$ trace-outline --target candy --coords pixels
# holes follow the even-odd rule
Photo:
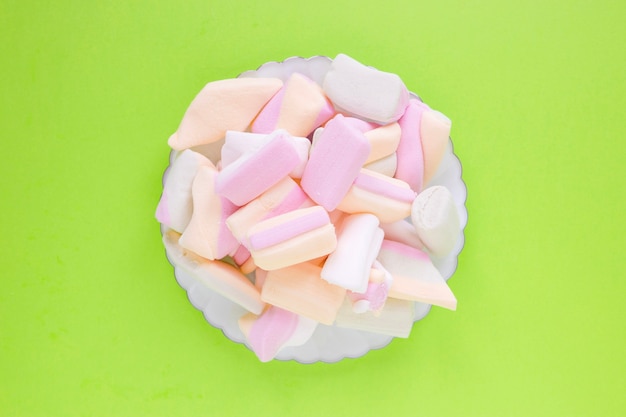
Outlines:
[[[314,207],[299,209],[264,220],[251,227],[248,232],[247,239],[249,243],[249,249],[258,267],[268,270],[274,270],[310,260],[330,253],[336,248],[337,242],[334,228],[326,211],[319,205]]]
[[[427,106],[418,100],[412,99],[407,107],[405,112],[398,122],[401,129],[401,135],[397,150],[397,167],[394,177],[406,181],[413,190],[417,192],[421,191],[424,181],[424,160],[420,130],[422,115]]]
[[[312,149],[310,157],[302,176],[301,185],[304,191],[317,203],[329,211],[334,210],[348,191],[366,160],[370,150],[370,144],[363,134],[347,122],[343,116],[339,115],[329,121]]]
[[[349,291],[347,295],[353,304],[353,311],[357,313],[363,313],[367,311],[374,311],[375,314],[379,314],[384,305],[387,298],[389,289],[392,286],[393,278],[389,272],[377,261],[374,262],[370,271],[369,279],[366,291],[362,293]]]
[[[245,245],[247,244],[247,233],[250,228],[257,223],[263,220],[301,208],[313,206],[314,204],[294,180],[289,177],[285,177],[284,179],[263,193],[258,197],[236,211],[226,219],[226,223],[236,238]]]
[[[447,284],[426,253],[415,248],[396,242],[385,240],[378,255],[378,259],[385,269],[389,270],[394,280],[389,292],[389,297],[417,301],[437,305],[452,310],[456,309],[457,301]]]
[[[313,206],[314,204],[295,181],[289,177],[286,177],[244,206],[240,208],[227,218],[226,222],[236,238],[247,246],[247,232],[253,225],[263,220],[301,208]]]
[[[394,151],[394,153],[386,157],[379,159],[363,166],[365,168],[371,171],[377,172],[386,176],[390,177],[394,177],[397,167],[397,155]]]
[[[458,212],[452,196],[449,190],[442,186],[433,186],[421,192],[414,201],[412,205],[411,216],[412,222],[417,234],[430,253],[436,257],[442,257],[448,254],[453,248],[457,241],[460,230],[460,224]]]
[[[225,198],[216,194],[214,190],[215,177],[218,171],[214,168],[204,166],[200,167],[192,185],[193,205],[193,213],[190,221],[180,239],[179,244],[184,247],[207,259],[220,259],[236,251],[239,245],[232,233],[226,226],[225,219],[237,208]]]
[[[308,263],[301,263],[292,266],[268,272],[261,293],[261,297],[264,302],[280,307],[324,324],[332,325],[335,320],[337,313],[343,302],[346,292],[345,288],[331,284],[321,278],[321,267]]]
[[[178,244],[179,234],[170,230],[163,235],[163,241],[168,254],[175,264],[183,268],[197,280],[209,288],[227,298],[251,312],[259,315],[264,308],[266,303],[262,301],[259,290],[250,282],[244,274],[234,267],[224,262],[204,259],[184,249]]]
[[[282,81],[274,78],[238,78],[212,82],[206,85],[194,99],[187,110],[175,135],[171,137],[168,143],[173,149],[180,150],[217,141],[224,137],[226,130],[245,130],[264,105],[282,86]]]
[[[325,77],[323,86],[324,90],[339,112],[344,111],[361,118],[381,124],[387,124],[398,120],[403,113],[408,103],[409,93],[401,79],[397,75],[376,70],[366,66],[343,54],[339,54],[333,61],[331,68]]]
[[[281,130],[273,133],[270,140],[254,152],[244,155],[223,169],[218,175],[216,185],[216,191],[227,198],[235,204],[241,206],[258,196],[287,176],[300,162],[298,154],[294,148],[287,132]]]
[[[338,327],[342,327],[371,332],[385,334],[395,337],[406,338],[409,336],[414,322],[414,304],[412,301],[389,298],[385,304],[384,308],[378,313],[371,311],[360,313],[355,313],[352,308],[350,301],[346,300],[341,307],[337,314],[335,323]]]
[[[459,239],[460,225],[457,208],[448,189],[438,185],[422,190],[438,169],[449,142],[450,120],[416,99],[410,99],[405,86],[397,76],[367,67],[341,54],[330,64],[319,65],[325,73],[279,74],[286,82],[261,76],[211,83],[193,100],[170,144],[174,149],[185,149],[173,160],[155,216],[164,226],[163,240],[172,263],[186,270],[197,280],[249,311],[239,316],[239,325],[248,345],[262,362],[274,359],[285,347],[305,344],[320,323],[407,338],[415,320],[433,304],[455,310],[457,301],[431,259],[448,255]]]
[[[221,150],[221,164],[222,168],[226,167],[238,159],[245,154],[256,151],[269,142],[274,137],[271,135],[250,133],[244,132],[226,131],[225,142]],[[291,143],[298,155],[299,159],[299,163],[288,175],[293,178],[300,178],[307,162],[311,143],[306,137],[291,137]]]
[[[275,306],[269,306],[259,317],[251,313],[242,316],[239,321],[239,325],[253,351],[262,362],[267,362],[274,358],[282,348],[289,346],[298,346],[305,343],[311,336],[317,327],[318,322],[312,320]]]
[[[325,96],[320,86],[300,73],[294,73],[282,88],[267,104],[259,114],[252,125],[251,130],[256,133],[270,133],[277,129],[284,129],[296,136],[308,136],[311,132],[331,118],[335,113],[332,105]]]
[[[367,164],[393,154],[396,150],[400,141],[401,133],[400,125],[397,123],[393,123],[364,132],[364,134],[370,143],[370,152],[366,161],[365,164]]]
[[[184,231],[190,221],[192,213],[192,184],[198,170],[202,166],[214,167],[211,161],[200,154],[186,149],[177,156],[170,167],[161,198],[157,207],[156,217],[159,222],[180,233]]]
[[[420,134],[424,158],[424,183],[428,184],[429,180],[433,177],[438,168],[448,143],[451,124],[450,120],[444,115],[438,111],[434,111],[429,109],[422,114],[420,126]]]
[[[399,180],[382,175],[366,169],[361,169],[360,173],[355,180],[349,191],[340,203],[337,208],[342,211],[349,213],[359,213],[366,212],[375,214],[381,221],[387,223],[396,221],[408,217],[411,211],[411,205],[416,195],[414,191],[410,189],[407,184]]]
[[[366,292],[371,267],[380,248],[383,238],[383,233],[379,226],[379,219],[372,214],[361,213],[347,216],[342,222],[338,232],[337,247],[328,257],[321,271],[321,277],[330,283],[355,292]]]

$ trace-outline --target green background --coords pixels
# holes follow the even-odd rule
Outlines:
[[[467,1],[307,2],[279,1],[39,2],[0,0],[0,129],[2,140],[0,172],[1,245],[0,272],[0,416],[199,416],[203,415],[388,416],[626,416],[625,234],[624,110],[626,106],[626,4],[622,1]],[[230,342],[191,306],[166,260],[154,214],[168,157],[167,138],[176,128],[188,104],[207,81],[233,77],[264,62],[295,56],[330,55],[345,52],[362,62],[400,75],[409,88],[453,120],[452,136],[468,188],[466,244],[450,284],[460,303],[456,313],[437,308],[415,326],[411,337],[362,357],[333,364],[261,363],[243,346]]]

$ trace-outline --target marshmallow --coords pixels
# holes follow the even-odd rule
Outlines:
[[[403,113],[408,103],[409,97],[409,92],[398,75],[380,71],[362,64],[344,54],[339,54],[333,61],[331,67],[324,80],[323,89],[338,111],[347,113],[380,124],[387,124],[397,121]]]
[[[274,305],[327,325],[332,325],[345,297],[346,289],[330,284],[321,278],[321,267],[306,262],[280,269],[269,271],[266,277],[261,294],[263,301],[269,304]]]
[[[239,321],[240,328],[246,337],[248,343],[259,359],[263,362],[267,362],[273,359],[284,347],[301,345],[308,341],[317,327],[317,322],[280,308],[275,306],[270,306],[259,316],[250,313],[241,317]]]
[[[330,119],[335,113],[332,105],[325,96],[320,86],[300,73],[293,73],[286,83],[276,95],[265,106],[252,124],[251,129],[253,133],[270,133],[277,129],[285,129],[295,136],[306,136]]]
[[[327,212],[320,206],[315,206],[308,208],[298,209],[260,222],[249,229],[247,236],[249,248],[256,265],[268,271],[307,261],[330,253],[336,248],[337,242],[334,227],[331,223]]]
[[[422,250],[425,248],[423,243],[419,237],[415,228],[411,223],[405,220],[401,220],[391,223],[381,223],[381,227],[383,230],[385,235],[385,239],[395,241]]]
[[[256,270],[256,266],[252,257],[250,253],[244,245],[240,245],[232,256],[234,262],[240,269],[243,274],[249,274]]]
[[[388,156],[372,162],[363,166],[365,168],[371,171],[377,172],[383,175],[390,177],[394,177],[396,172],[397,164],[397,155],[394,151],[394,153]]]
[[[192,185],[193,209],[191,220],[180,238],[179,245],[207,259],[220,259],[236,251],[239,243],[226,226],[225,219],[238,208],[225,198],[215,194],[214,186],[217,169],[201,165]]]
[[[218,175],[216,185],[216,191],[237,205],[242,206],[261,194],[284,178],[300,163],[300,159],[291,142],[291,138],[287,132],[280,130],[273,133],[270,140],[254,152],[244,155],[223,169]]]
[[[366,291],[371,268],[379,250],[383,239],[383,232],[379,227],[379,221],[376,216],[366,213],[348,215],[343,221],[338,232],[337,247],[328,257],[321,271],[322,278],[330,283],[352,291],[362,293]]]
[[[403,181],[393,178],[365,169],[361,169],[359,174],[350,188],[348,192],[339,204],[337,209],[348,213],[353,213],[366,212],[375,214],[381,221],[386,223],[393,222],[408,217],[411,212],[411,205],[416,196],[415,192]]]
[[[408,183],[411,188],[416,192],[420,192],[424,183],[424,160],[420,127],[422,115],[428,107],[420,101],[415,99],[411,99],[402,118],[398,122],[401,129],[401,135],[397,150],[397,168],[394,176]]]
[[[329,121],[311,151],[310,157],[302,176],[301,185],[304,191],[317,203],[329,211],[334,210],[345,195],[356,178],[370,151],[370,145],[363,133],[348,124],[343,116],[338,115]]]
[[[247,277],[236,268],[222,261],[204,259],[186,250],[178,244],[180,235],[172,230],[168,230],[163,236],[163,241],[167,252],[174,264],[184,269],[199,282],[249,311],[259,315],[265,307],[265,302],[262,301],[259,290],[250,282]]]
[[[192,213],[192,184],[198,170],[202,166],[214,167],[210,160],[200,154],[190,150],[185,150],[177,155],[167,172],[167,178],[164,185],[162,195],[157,207],[156,213],[156,217],[159,222],[172,229],[180,233],[184,231],[190,221]]]
[[[365,164],[367,164],[388,156],[396,152],[401,136],[401,131],[399,123],[392,123],[390,124],[367,131],[364,134],[370,143],[371,149]]]
[[[289,66],[287,71],[262,70],[234,80],[226,80],[208,84],[191,103],[178,129],[168,142],[175,151],[156,214],[164,232],[163,239],[170,259],[175,266],[187,270],[195,279],[251,312],[238,320],[248,345],[264,363],[276,357],[284,347],[305,344],[320,323],[407,338],[415,319],[432,304],[455,310],[457,301],[431,259],[447,255],[458,241],[460,224],[457,208],[448,189],[441,187],[422,188],[436,175],[449,142],[450,120],[417,99],[409,99],[409,93],[397,75],[374,70],[340,53],[334,61],[320,60],[324,70],[311,75],[304,66]],[[262,78],[270,73],[281,78]]]
[[[446,187],[440,186],[434,186],[426,189],[419,194],[413,203],[411,213],[411,219],[417,234],[428,250],[433,255],[437,257],[442,257],[447,255],[454,247],[458,239],[460,231],[460,222],[457,209],[451,193]]]
[[[379,262],[390,272],[393,278],[393,282],[388,294],[390,297],[421,302],[440,306],[452,310],[456,309],[457,301],[447,284],[426,253],[401,243],[385,240],[382,245],[378,257]]]
[[[420,133],[424,158],[424,184],[427,184],[437,171],[442,159],[449,141],[449,137],[451,126],[451,121],[446,116],[439,112],[429,109],[422,114],[420,126]]]
[[[379,312],[372,311],[368,311],[361,313],[354,312],[351,303],[348,299],[343,303],[336,316],[335,326],[345,328],[349,328],[364,331],[383,334],[395,337],[406,338],[409,336],[414,322],[414,302],[406,300],[388,298],[383,308]]]
[[[245,132],[227,131],[224,145],[221,150],[221,165],[223,169],[245,154],[256,151],[272,139],[273,135],[260,134]],[[299,163],[288,175],[295,179],[301,177],[308,159],[311,143],[307,138],[295,136],[290,138],[291,142],[299,157]]]
[[[362,293],[348,291],[347,296],[352,302],[354,313],[363,313],[367,311],[374,311],[375,316],[383,308],[387,298],[389,289],[393,282],[393,277],[378,261],[374,261],[370,273],[366,291]]]
[[[250,228],[257,223],[263,220],[301,208],[311,207],[315,204],[310,199],[293,179],[286,177],[278,183],[263,193],[258,197],[239,209],[226,219],[227,225],[237,239],[245,245],[247,245],[247,233]]]
[[[268,100],[282,87],[282,81],[275,78],[238,78],[212,82],[206,85],[194,99],[187,110],[175,135],[171,137],[167,144],[174,149],[180,150],[217,141],[223,138],[227,130],[245,130]]]
[[[265,281],[268,271],[264,270],[260,268],[258,268],[254,271],[255,277],[255,283],[254,281],[255,287],[256,287],[260,290],[261,290]]]

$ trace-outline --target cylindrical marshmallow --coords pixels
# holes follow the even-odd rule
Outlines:
[[[451,193],[445,186],[434,186],[426,189],[419,194],[413,203],[411,213],[412,222],[417,234],[428,250],[433,255],[437,257],[442,257],[447,255],[454,247],[459,237],[460,229],[460,224],[458,212]]]

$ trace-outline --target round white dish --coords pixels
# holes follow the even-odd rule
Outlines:
[[[354,358],[362,356],[372,349],[379,349],[389,344],[394,338],[390,336],[320,324],[309,341],[302,346],[285,348],[278,353],[276,360],[294,360],[301,363],[311,363],[320,361],[329,363],[338,361],[344,358]],[[174,273],[178,283],[185,290],[192,305],[203,313],[207,321],[212,325],[222,330],[225,335],[234,342],[246,344],[245,338],[238,325],[238,319],[248,311],[208,288],[188,274],[184,269],[177,266],[168,254],[168,259],[174,268]],[[466,187],[462,179],[461,163],[453,151],[452,141],[450,141],[440,167],[431,181],[424,186],[441,185],[446,187],[451,191],[458,210],[461,228],[454,250],[446,257],[439,259],[431,259],[446,280],[450,278],[456,269],[458,257],[464,245],[464,229],[467,223],[466,196]],[[320,84],[331,63],[331,59],[323,56],[308,58],[293,57],[281,62],[268,62],[257,69],[242,73],[238,77],[276,77],[285,80],[294,72],[299,72]],[[414,321],[422,320],[430,310],[431,305],[415,302]],[[216,154],[215,146],[199,150],[210,158]],[[177,153],[173,150],[170,155],[170,164]],[[164,183],[168,172],[166,168],[163,178]],[[163,226],[160,231],[166,231]]]

